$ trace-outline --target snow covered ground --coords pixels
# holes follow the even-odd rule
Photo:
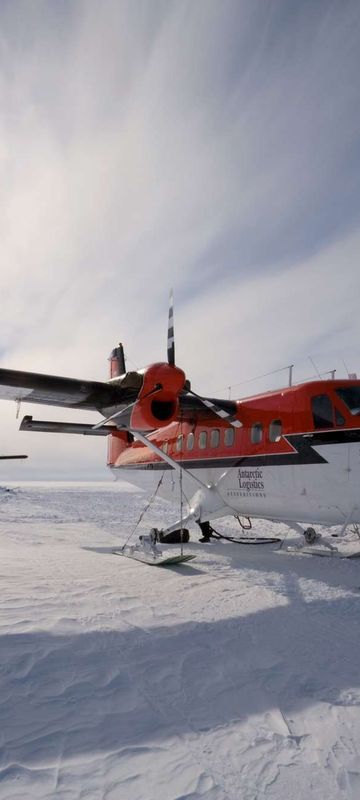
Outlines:
[[[144,494],[123,484],[26,484],[0,493],[0,754],[0,799],[59,798],[66,800],[266,800],[339,800],[360,798],[360,561],[291,555],[273,545],[249,547],[221,542],[201,546],[195,529],[188,550],[196,554],[196,560],[177,568],[156,569],[112,554],[113,548],[126,540],[144,504]],[[164,502],[156,500],[141,528],[173,521],[176,516]],[[284,535],[286,528],[258,522],[255,532]]]

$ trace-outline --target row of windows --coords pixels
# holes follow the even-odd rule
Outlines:
[[[280,419],[276,419],[271,422],[269,426],[268,436],[269,442],[276,442],[280,441],[282,434],[282,424]],[[263,438],[264,428],[263,423],[256,423],[252,426],[250,435],[252,444],[257,444],[261,442]]]
[[[212,429],[209,433],[206,431],[200,431],[197,436],[198,449],[205,449],[209,446],[212,448],[220,447],[221,435],[220,429]],[[192,431],[186,436],[186,440],[182,433],[178,435],[175,446],[176,452],[181,452],[185,449],[191,452],[195,446],[195,435]],[[281,439],[282,433],[282,425],[281,420],[277,419],[272,421],[269,426],[268,438],[270,442],[277,442]],[[263,438],[264,426],[260,423],[255,423],[251,429],[250,437],[253,444],[257,444],[261,442]],[[230,427],[223,430],[223,442],[226,447],[230,447],[234,444],[235,438],[235,429]],[[162,446],[163,452],[168,453],[168,442],[164,442]]]
[[[313,396],[311,402],[313,418],[315,428],[325,428],[344,425],[346,421],[338,408],[334,406],[329,396],[325,394]],[[337,393],[347,406],[353,415],[360,414],[360,389],[356,386],[349,389],[338,389]],[[209,433],[201,430],[197,435],[198,449],[206,449],[208,445],[208,437],[210,449],[220,447],[221,434],[220,429],[212,429]],[[186,451],[192,451],[195,446],[195,434],[191,431],[186,438],[181,433],[177,438],[175,447],[177,452],[183,451],[186,447]],[[268,430],[268,441],[273,442],[279,442],[282,436],[282,423],[280,419],[275,419],[270,422]],[[258,444],[262,442],[264,435],[264,426],[260,422],[252,425],[250,432],[250,439],[253,444]],[[230,447],[235,443],[235,429],[230,427],[223,430],[223,442],[225,446]],[[168,451],[168,443],[164,442],[162,449],[166,454]]]
[[[346,420],[337,407],[333,405],[331,398],[325,394],[312,396],[311,402],[314,427],[318,429],[344,425]],[[336,392],[346,404],[353,415],[360,414],[360,390],[356,386],[349,389],[340,389]],[[269,426],[269,442],[276,442],[280,440],[282,435],[282,427],[281,420],[277,419],[272,421]],[[264,429],[262,423],[255,423],[251,429],[251,442],[256,445],[262,441]]]
[[[344,425],[346,421],[339,409],[333,405],[331,398],[325,394],[312,396],[311,403],[314,427],[318,429]],[[346,404],[350,410],[352,414],[360,414],[360,390],[356,386],[349,389],[340,389],[336,392]],[[269,442],[276,442],[280,440],[282,435],[282,427],[281,420],[277,419],[272,421],[269,426]],[[251,442],[258,445],[263,439],[264,426],[260,423],[255,423],[251,429]]]
[[[177,452],[183,451],[185,446],[187,451],[192,451],[195,446],[195,434],[191,432],[187,435],[186,440],[182,433],[177,437],[175,446]],[[230,447],[234,444],[235,438],[235,433],[234,428],[228,428],[224,430],[223,442],[226,447]],[[220,429],[211,429],[209,439],[209,444],[211,448],[217,448],[220,444]],[[206,449],[208,445],[208,431],[200,431],[198,435],[198,445],[199,449]],[[168,453],[168,443],[164,442],[162,446],[163,452]]]

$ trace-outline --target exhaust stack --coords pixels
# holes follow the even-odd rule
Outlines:
[[[122,343],[119,343],[118,347],[115,347],[112,351],[109,358],[110,366],[110,378],[117,377],[121,375],[124,375],[126,371],[124,351]]]

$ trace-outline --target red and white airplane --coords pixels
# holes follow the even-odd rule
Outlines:
[[[100,412],[105,419],[96,425],[73,423],[37,421],[30,416],[23,417],[20,430],[109,436],[108,464],[114,474],[141,487],[154,490],[158,486],[159,495],[179,503],[180,490],[186,501],[183,517],[163,532],[163,539],[193,519],[199,523],[205,541],[212,533],[210,521],[229,515],[262,518],[285,523],[304,534],[308,542],[316,537],[311,525],[342,525],[344,530],[349,523],[360,523],[360,380],[318,380],[234,401],[201,397],[193,391],[183,371],[175,365],[172,301],[169,313],[167,362],[155,363],[141,370],[126,372],[122,345],[114,349],[110,357],[110,378],[108,382],[98,382],[4,369],[0,369],[0,398]]]

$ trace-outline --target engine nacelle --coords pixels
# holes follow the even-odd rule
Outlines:
[[[178,413],[179,402],[178,397],[184,387],[186,378],[184,372],[177,367],[161,362],[147,367],[144,372],[143,384],[137,401],[131,415],[130,427],[136,430],[143,431],[153,430],[167,425],[175,419]]]

